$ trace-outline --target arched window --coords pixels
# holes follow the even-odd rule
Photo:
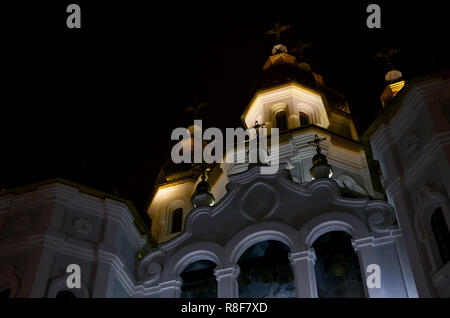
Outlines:
[[[296,294],[294,280],[291,264],[288,258],[289,247],[279,241],[271,240],[267,240],[256,244],[247,249],[242,255],[238,262],[240,273],[238,278],[239,294],[239,298],[262,298],[266,297],[275,298],[295,298]]]
[[[276,118],[276,127],[279,128],[280,131],[288,129],[287,128],[287,119],[286,112],[284,111],[279,111],[276,115],[275,120]]]
[[[171,229],[171,233],[174,233],[181,232],[182,228],[183,213],[183,209],[181,208],[177,208],[177,209],[173,211],[172,216]]]
[[[317,286],[318,298],[361,298],[365,297],[363,281],[358,258],[351,244],[351,236],[344,232],[338,231],[333,231],[320,236],[313,244],[316,255],[315,273]]]
[[[0,299],[3,298],[9,298],[11,293],[11,288],[7,288],[5,289],[0,291]]]
[[[217,298],[217,281],[215,276],[214,271],[216,264],[210,261],[206,260],[201,260],[193,263],[188,266],[180,275],[183,281],[181,288],[181,298]]]
[[[56,294],[56,298],[67,298],[65,299],[73,298],[77,298],[75,294],[70,291],[66,290],[62,290],[60,291]]]
[[[303,112],[301,112],[299,114],[300,124],[301,128],[303,126],[305,126],[309,124],[309,119],[307,114]]]
[[[450,233],[441,207],[438,207],[433,213],[431,217],[431,226],[433,233],[439,252],[443,265],[445,265],[450,259]]]

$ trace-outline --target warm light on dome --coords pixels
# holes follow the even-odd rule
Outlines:
[[[393,97],[394,96],[396,96],[399,91],[404,87],[405,83],[405,81],[403,80],[398,82],[390,84],[389,85],[390,88],[392,92]]]

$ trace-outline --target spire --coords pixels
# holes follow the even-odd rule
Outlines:
[[[380,52],[374,55],[373,58],[383,60],[388,71],[385,76],[385,80],[387,84],[386,88],[380,97],[382,102],[383,107],[385,107],[398,93],[405,85],[402,74],[399,70],[395,69],[392,63],[392,57],[400,51],[399,49],[393,49],[383,48]]]
[[[276,39],[276,42],[272,50],[272,55],[275,55],[279,53],[288,53],[288,50],[286,46],[281,43],[281,33],[289,29],[290,27],[289,25],[285,25],[283,26],[278,22],[277,22],[274,27],[274,28],[266,32],[266,35],[275,35]]]
[[[273,66],[283,64],[289,64],[296,65],[297,63],[295,56],[290,55],[286,46],[282,44],[280,40],[281,38],[281,32],[282,32],[290,28],[290,26],[282,26],[278,23],[276,23],[274,28],[265,33],[268,35],[275,35],[277,40],[275,44],[272,49],[272,54],[267,60],[263,67],[263,70],[267,70]]]
[[[326,138],[320,138],[316,134],[313,141],[309,141],[308,144],[316,144],[316,153],[312,159],[313,165],[310,170],[310,174],[313,179],[320,178],[330,178],[332,175],[332,167],[328,164],[327,157],[321,153],[320,142],[326,140]]]

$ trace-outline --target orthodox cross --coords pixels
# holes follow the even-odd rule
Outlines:
[[[313,141],[309,141],[308,144],[315,144],[316,146],[316,150],[319,154],[321,152],[320,143],[321,142],[327,139],[328,138],[319,138],[317,134],[316,134]]]
[[[193,105],[186,108],[185,111],[186,112],[192,112],[193,114],[194,120],[199,118],[198,117],[199,110],[207,106],[209,104],[205,102],[200,102],[198,98],[196,98],[194,103]]]
[[[261,124],[258,123],[258,121],[255,121],[255,125],[252,127],[249,128],[253,128],[258,131],[256,132],[259,133],[259,128],[261,128],[265,126],[265,123]]]
[[[200,163],[196,163],[198,164],[192,163],[192,165],[191,163],[193,172],[196,176],[201,175],[203,182],[205,177],[205,181],[208,174],[212,169],[212,167],[211,165],[204,162]]]
[[[391,57],[400,51],[399,49],[388,49],[384,47],[381,51],[373,56],[373,58],[378,59],[383,59],[388,67],[392,66],[391,65]]]
[[[312,45],[312,43],[305,43],[301,41],[297,41],[297,42],[296,46],[292,49],[291,48],[290,53],[297,53],[298,61],[301,61],[303,58],[303,52],[304,50]]]
[[[289,25],[281,26],[279,22],[277,22],[274,27],[274,28],[266,32],[267,35],[273,35],[273,33],[276,37],[276,39],[279,43],[280,41],[281,36],[281,32],[282,32],[290,28],[290,26]]]
[[[252,127],[249,128],[254,128],[256,131],[257,150],[257,163],[260,163],[259,152],[259,129],[264,127],[265,125],[265,123],[259,124],[258,121],[255,121],[255,125]]]

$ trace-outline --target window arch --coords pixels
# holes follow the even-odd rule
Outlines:
[[[183,214],[183,210],[182,208],[178,208],[173,211],[171,221],[171,233],[176,233],[181,232],[182,228]]]
[[[285,111],[280,111],[276,114],[275,119],[276,123],[276,127],[279,128],[280,131],[286,130],[288,128],[287,125],[287,116]]]
[[[430,220],[432,232],[436,243],[438,248],[439,254],[441,258],[442,264],[445,265],[450,259],[450,233],[441,207],[438,207],[433,213]]]
[[[309,118],[307,114],[305,112],[301,111],[299,113],[300,126],[302,127],[308,125],[309,125]]]
[[[415,228],[421,243],[424,244],[426,251],[428,254],[432,271],[435,272],[445,265],[446,255],[449,250],[449,235],[448,231],[450,222],[450,216],[448,202],[447,198],[443,196],[440,192],[435,191],[425,184],[422,188],[424,194],[419,208],[415,218]]]

